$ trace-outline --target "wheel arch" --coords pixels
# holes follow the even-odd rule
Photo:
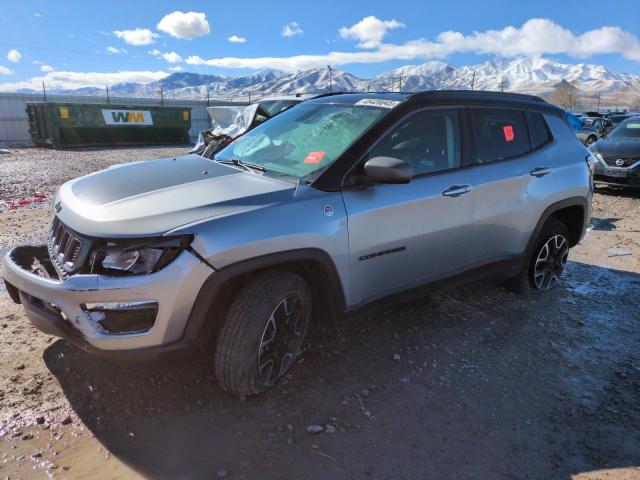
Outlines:
[[[583,197],[571,197],[555,203],[546,208],[542,214],[535,228],[527,245],[527,254],[531,254],[537,238],[546,222],[551,218],[556,218],[561,221],[567,226],[570,235],[569,242],[570,247],[575,246],[581,239],[585,230],[588,220],[588,206],[587,199]]]
[[[224,321],[226,313],[238,289],[253,275],[259,272],[276,268],[289,270],[302,276],[308,282],[315,300],[313,315],[322,321],[331,323],[346,310],[346,300],[342,284],[336,266],[328,253],[323,250],[315,248],[305,248],[268,254],[239,262],[216,271],[204,282],[193,305],[183,338],[187,342],[193,344],[202,344],[209,340],[221,326]]]

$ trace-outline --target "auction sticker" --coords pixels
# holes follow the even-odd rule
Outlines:
[[[355,105],[362,106],[373,106],[387,108],[391,109],[398,105],[398,104],[402,102],[396,100],[380,99],[362,99],[355,103]]]
[[[309,152],[304,160],[304,163],[311,164],[316,164],[320,163],[323,158],[324,157],[326,152],[324,151],[311,151],[313,152]]]
[[[514,140],[515,136],[513,126],[509,125],[502,127],[504,136],[506,142],[511,142]]]
[[[329,217],[333,216],[334,212],[334,210],[332,206],[330,205],[326,205],[323,207],[323,211],[325,215]]]

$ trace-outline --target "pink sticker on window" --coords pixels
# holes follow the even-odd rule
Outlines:
[[[324,157],[326,152],[324,151],[314,151],[308,153],[306,158],[304,159],[304,163],[311,164],[315,164],[320,163],[323,158]]]
[[[513,126],[509,125],[502,127],[505,139],[507,142],[511,142],[514,140],[515,136],[513,128]]]

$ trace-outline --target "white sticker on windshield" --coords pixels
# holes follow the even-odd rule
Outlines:
[[[393,108],[401,102],[396,100],[378,99],[362,99],[355,103],[355,105],[372,106],[387,108]]]
[[[629,123],[628,125],[627,123],[627,128],[634,129],[640,128],[640,123]]]

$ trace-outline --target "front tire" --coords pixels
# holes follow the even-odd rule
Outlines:
[[[558,283],[566,265],[569,251],[569,231],[564,223],[555,219],[550,219],[543,227],[536,240],[532,255],[528,259],[527,267],[517,276],[512,279],[510,283],[515,291],[522,293],[532,289],[543,292],[553,289]]]
[[[594,136],[592,135],[588,137],[585,143],[585,146],[588,147],[597,141],[597,138]]]
[[[252,395],[262,393],[270,388],[287,373],[298,357],[311,318],[311,291],[304,279],[299,275],[280,270],[274,270],[260,274],[243,286],[241,290],[230,306],[216,345],[215,368],[217,379],[225,390],[238,395]]]

